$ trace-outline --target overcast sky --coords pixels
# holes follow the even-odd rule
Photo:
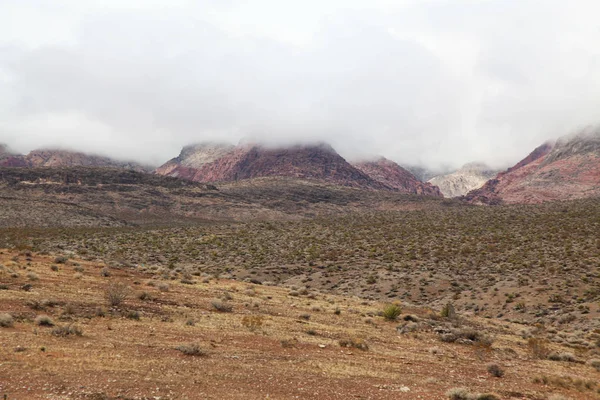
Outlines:
[[[380,154],[404,164],[457,165],[478,160],[504,167],[517,161],[545,140],[600,121],[600,2],[596,0],[405,0],[188,0],[0,0],[0,141],[22,152],[45,146],[63,146],[157,164],[175,156],[184,144],[216,139],[234,142],[247,136],[278,140],[322,140],[330,142],[342,155]]]

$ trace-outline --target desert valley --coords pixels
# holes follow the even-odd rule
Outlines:
[[[492,172],[479,163],[424,182],[395,162],[382,158],[348,161],[325,143],[272,147],[248,142],[237,146],[211,142],[184,147],[181,154],[157,168],[72,151],[44,149],[20,156],[3,146],[0,155],[0,391],[7,399],[193,399],[197,398],[416,399],[600,399],[600,130],[589,128],[538,147],[509,170]]]

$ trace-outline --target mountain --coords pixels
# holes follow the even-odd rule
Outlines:
[[[381,156],[379,159],[371,161],[362,161],[353,163],[353,166],[375,180],[387,186],[402,192],[412,194],[425,195],[443,197],[439,188],[429,183],[422,182],[418,179],[410,172],[396,163]]]
[[[24,159],[29,167],[77,167],[75,166],[90,167],[114,168],[134,170],[141,172],[146,172],[151,169],[134,162],[126,161],[119,161],[108,157],[65,150],[53,149],[32,150]]]
[[[23,156],[13,153],[5,144],[0,144],[0,167],[23,167],[28,166]]]
[[[435,171],[426,167],[421,166],[409,165],[403,165],[401,166],[412,174],[419,180],[423,182],[427,182],[432,178],[440,174],[441,171]]]
[[[391,189],[383,184],[373,179],[350,164],[335,151],[330,145],[322,143],[311,145],[296,145],[285,147],[269,147],[254,143],[245,143],[234,147],[229,145],[209,143],[185,147],[177,158],[171,160],[154,171],[158,174],[188,179],[198,182],[224,182],[273,176],[314,179],[344,186],[378,189]]]
[[[465,197],[468,202],[480,204],[521,203],[538,203],[546,201],[575,199],[600,196],[600,127],[586,129],[580,132],[560,138],[555,144],[545,143],[537,148],[515,166],[498,174],[495,178],[490,180],[481,188],[468,193]]]
[[[140,172],[149,172],[152,168],[130,161],[120,161],[108,157],[66,150],[54,149],[40,149],[31,151],[28,155],[22,155],[14,153],[5,145],[0,144],[0,167],[25,167],[29,168],[46,167],[56,168],[63,167],[85,167],[112,168],[132,170]]]
[[[178,177],[179,174],[188,175],[188,170],[192,169],[196,170],[207,164],[211,163],[231,152],[235,149],[234,145],[227,143],[208,142],[186,146],[183,148],[179,156],[170,160],[155,170],[156,174]]]
[[[484,185],[487,181],[495,176],[498,173],[483,163],[468,163],[458,170],[451,173],[434,177],[427,182],[439,187],[445,197],[458,197],[466,194],[470,191],[478,188]]]

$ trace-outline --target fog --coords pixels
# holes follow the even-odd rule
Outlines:
[[[176,156],[183,145],[210,140],[236,143],[246,136],[276,143],[325,140],[347,158],[380,155],[401,163],[440,168],[481,160],[497,168],[515,163],[544,141],[599,122],[600,95],[600,4],[596,1],[471,0],[405,1],[382,0],[360,1],[334,0],[290,2],[272,0],[182,1],[0,0],[0,141],[23,153],[38,147],[64,147],[156,164]]]

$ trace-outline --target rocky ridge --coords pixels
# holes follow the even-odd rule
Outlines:
[[[428,181],[430,184],[438,186],[445,197],[458,197],[466,194],[470,191],[478,188],[484,185],[487,181],[495,176],[499,172],[482,163],[470,163],[465,165],[458,170],[451,173],[434,177]]]
[[[525,158],[514,166],[496,176],[479,189],[469,192],[463,199],[475,204],[528,203],[539,203],[547,201],[558,201],[600,196],[600,128],[588,128],[576,133],[560,138],[555,144],[545,143],[538,147]]]

